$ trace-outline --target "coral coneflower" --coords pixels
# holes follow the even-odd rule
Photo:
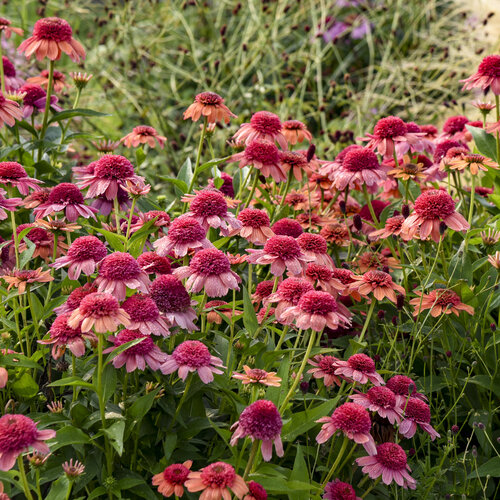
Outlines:
[[[223,320],[222,316],[230,321],[233,317],[237,317],[243,314],[243,311],[233,310],[233,306],[224,301],[220,300],[213,300],[207,302],[204,307],[206,312],[207,322],[211,323],[222,324]]]
[[[287,270],[293,274],[298,275],[306,268],[308,262],[312,259],[304,254],[296,240],[289,236],[279,236],[277,235],[270,238],[265,244],[263,249],[246,249],[250,255],[247,259],[249,263],[264,265],[271,264],[271,273],[276,276],[280,276]]]
[[[478,88],[484,91],[491,89],[495,95],[500,95],[500,55],[491,55],[485,57],[480,64],[476,73],[464,80],[460,81],[464,83],[462,90],[469,90],[474,88]]]
[[[311,365],[315,367],[307,371],[312,374],[315,379],[323,379],[323,384],[327,387],[331,386],[335,384],[341,386],[340,379],[335,375],[335,371],[338,367],[337,362],[339,361],[336,357],[327,355],[318,354],[307,362]]]
[[[2,92],[0,90],[0,128],[6,124],[11,127],[15,126],[16,120],[21,121],[23,118],[23,110],[20,108],[18,103],[12,100],[5,98]]]
[[[22,195],[28,195],[30,189],[37,191],[41,189],[38,185],[43,182],[28,176],[25,169],[18,162],[0,162],[0,184],[16,187]],[[0,99],[0,108],[1,106],[1,97]]]
[[[414,292],[418,297],[411,300],[408,302],[415,307],[414,316],[425,310],[430,310],[431,317],[437,317],[442,314],[450,314],[452,313],[459,317],[460,312],[464,311],[471,315],[474,315],[474,308],[463,303],[462,302],[458,294],[452,290],[446,289],[436,289],[427,294],[417,291]]]
[[[270,237],[274,236],[274,232],[270,229],[270,220],[266,211],[257,209],[245,208],[238,214],[237,219],[242,223],[242,227],[238,230],[230,234],[233,235],[239,233],[240,236],[252,243],[260,245],[264,245]]]
[[[280,387],[281,383],[281,378],[276,376],[276,372],[268,372],[262,369],[254,368],[253,369],[244,364],[243,369],[245,373],[243,374],[235,372],[233,373],[232,377],[236,379],[241,380],[243,384],[261,384],[267,386]]]
[[[171,267],[170,260],[166,257],[161,256],[154,252],[145,252],[137,257],[137,261],[142,270],[148,274],[158,274],[158,275],[171,273]]]
[[[330,268],[334,267],[333,259],[328,254],[328,245],[326,239],[322,236],[318,234],[303,233],[296,240],[304,254],[312,261],[320,265],[326,266]]]
[[[89,283],[84,284],[86,285],[74,289],[67,298],[65,303],[58,307],[53,310],[58,315],[67,313],[71,312],[76,309],[77,309],[82,299],[86,296],[97,291],[97,287],[93,284]]]
[[[451,229],[457,231],[465,231],[469,229],[469,225],[463,216],[455,211],[455,203],[451,196],[446,192],[442,190],[428,190],[421,194],[416,200],[414,206],[414,213],[404,220],[402,231],[410,239],[415,237],[418,229],[420,239],[425,240],[430,236],[437,244],[441,237],[440,228],[441,222],[444,222]]]
[[[391,236],[397,236],[401,235],[402,226],[405,219],[403,215],[397,215],[389,218],[385,221],[384,228],[371,232],[369,235],[372,240],[385,239]]]
[[[64,51],[74,62],[80,62],[80,59],[85,59],[85,51],[82,45],[72,37],[72,29],[68,22],[63,19],[55,17],[41,18],[35,23],[32,36],[22,42],[18,49],[19,52],[24,52],[28,59],[33,53],[39,61],[46,57],[53,61],[59,59]]]
[[[331,223],[324,226],[320,231],[320,235],[328,242],[342,247],[349,246],[352,240],[353,243],[362,243],[361,241],[351,238],[350,237],[348,228],[345,224],[341,223]]]
[[[104,350],[104,354],[112,352],[124,344],[136,340],[140,339],[140,342],[127,348],[114,357],[112,362],[114,367],[118,369],[125,365],[127,372],[131,372],[137,369],[144,371],[147,365],[150,369],[154,371],[159,369],[162,363],[166,361],[168,355],[162,351],[154,343],[151,337],[143,334],[137,330],[123,329],[116,336],[110,335],[107,339],[115,345]]]
[[[167,319],[171,325],[176,325],[184,329],[191,331],[199,329],[192,323],[198,317],[192,307],[196,302],[192,301],[182,282],[176,276],[168,275],[162,275],[156,278],[151,285],[150,290],[150,295],[156,304],[159,310]]]
[[[410,397],[404,404],[403,408],[404,414],[403,420],[399,427],[399,433],[408,439],[413,437],[417,429],[417,424],[430,436],[432,440],[440,436],[430,424],[431,416],[429,405],[419,399]]]
[[[233,139],[237,144],[249,144],[254,141],[269,142],[271,143],[278,142],[279,146],[284,150],[288,149],[288,145],[286,137],[282,134],[282,125],[278,116],[270,112],[264,111],[260,111],[253,114],[249,123],[243,123],[238,131],[234,134]]]
[[[47,231],[41,227],[38,227],[33,224],[22,224],[16,227],[16,231],[18,235],[26,229],[31,228],[25,237],[30,241],[35,244],[35,250],[31,258],[41,257],[47,264],[52,259],[54,248],[54,237]],[[68,247],[64,241],[64,237],[59,236],[57,241],[56,256],[61,255]],[[28,247],[24,240],[19,242],[19,252],[27,251]]]
[[[338,290],[333,281],[333,271],[330,267],[323,265],[318,264],[310,263],[306,269],[304,273],[304,278],[315,286],[315,288],[319,288],[325,291],[330,293],[335,296]]]
[[[385,418],[392,424],[397,423],[399,424],[401,420],[402,410],[399,405],[397,397],[391,389],[383,386],[376,386],[371,388],[364,394],[360,393],[349,396],[354,402],[366,408],[371,411],[376,412],[380,417]]]
[[[141,144],[147,144],[150,148],[155,148],[156,142],[162,150],[167,139],[166,137],[159,135],[159,134],[154,127],[142,125],[140,126],[134,127],[132,132],[123,137],[120,141],[124,143],[127,148],[137,148]]]
[[[17,207],[23,204],[23,200],[20,198],[5,198],[6,191],[0,188],[0,220],[4,220],[7,218],[7,214],[5,210],[9,211],[14,212],[16,211]]]
[[[184,493],[184,485],[189,475],[192,464],[192,460],[188,460],[180,464],[173,464],[167,467],[160,473],[153,476],[152,480],[152,484],[158,487],[158,492],[165,497],[169,497],[173,495],[180,498]]]
[[[271,228],[275,235],[284,236],[289,236],[294,238],[298,238],[304,231],[300,223],[296,220],[287,218],[284,218],[277,221],[273,224]]]
[[[161,317],[158,307],[152,298],[146,295],[136,294],[128,298],[123,302],[122,307],[130,316],[130,323],[128,327],[129,330],[136,330],[145,335],[151,335],[169,336],[170,332],[166,320]]]
[[[465,153],[450,160],[446,165],[449,169],[462,171],[467,170],[473,175],[477,175],[481,169],[483,171],[488,171],[488,168],[498,169],[499,167],[497,163],[490,159],[480,154]]]
[[[326,292],[318,291],[313,290],[305,293],[300,299],[296,306],[291,307],[285,310],[281,316],[284,321],[289,321],[294,320],[298,328],[305,329],[311,329],[320,332],[326,327],[336,329],[340,326],[346,326],[351,324],[351,313],[341,304],[336,302],[335,298],[330,294]]]
[[[167,354],[167,359],[160,368],[163,374],[169,374],[177,371],[180,378],[185,381],[190,372],[196,372],[203,383],[207,384],[213,381],[214,374],[221,374],[224,372],[219,368],[225,368],[221,359],[211,355],[207,347],[201,341],[184,341],[176,347],[171,356]]]
[[[33,77],[26,79],[27,83],[31,83],[37,85],[39,85],[47,91],[49,80],[49,70],[43,70],[39,76]],[[53,91],[57,93],[62,91],[67,85],[65,81],[67,77],[62,73],[58,71],[54,70],[53,75]]]
[[[24,31],[20,28],[15,27],[11,26],[12,22],[6,18],[0,17],[0,35],[4,34],[6,39],[10,39],[13,33],[18,34],[16,35],[22,36]]]
[[[425,179],[425,174],[423,173],[424,167],[423,163],[416,162],[412,162],[409,157],[405,155],[400,163],[387,172],[388,175],[392,176],[396,179],[400,179],[404,181],[412,180],[417,181]]]
[[[422,394],[417,392],[415,382],[410,378],[406,376],[402,375],[396,375],[387,380],[386,387],[392,390],[396,396],[398,400],[398,405],[403,408],[405,404],[408,397],[421,399],[422,400],[427,400],[426,396]]]
[[[50,450],[45,441],[55,437],[57,431],[51,430],[39,430],[36,423],[28,417],[18,414],[6,414],[0,418],[0,470],[5,471],[12,469],[18,456],[31,448],[42,454],[48,454]]]
[[[301,182],[303,177],[304,172],[308,178],[312,174],[312,170],[306,157],[305,153],[301,151],[280,151],[279,156],[282,167],[285,167],[285,170],[289,172],[291,171],[293,175],[297,181]]]
[[[352,264],[358,268],[359,272],[364,272],[373,270],[377,270],[381,268],[387,267],[390,269],[401,267],[395,258],[391,256],[387,256],[383,251],[379,252],[365,251],[354,260]]]
[[[293,145],[304,142],[305,140],[312,143],[312,136],[305,124],[300,121],[296,120],[287,120],[282,123],[282,133],[290,144]]]
[[[99,333],[114,332],[121,325],[128,327],[130,320],[129,315],[120,306],[118,301],[114,296],[107,293],[101,293],[95,292],[87,295],[82,298],[77,308],[73,310],[68,320],[68,325],[72,328],[76,328],[80,327],[82,332],[87,332],[94,328],[95,332]]]
[[[264,461],[271,461],[272,455],[273,443],[275,447],[277,456],[282,457],[284,453],[281,437],[282,419],[280,414],[274,403],[268,400],[258,400],[247,407],[241,414],[239,420],[230,428],[235,430],[229,443],[234,447],[239,439],[248,436],[253,440],[262,440],[261,452]]]
[[[331,417],[323,417],[316,421],[324,424],[315,441],[321,444],[327,441],[338,430],[342,431],[345,436],[357,443],[362,445],[369,454],[376,454],[376,446],[373,438],[370,433],[371,429],[371,420],[369,412],[362,406],[355,403],[344,403],[335,409]]]
[[[406,296],[406,290],[401,286],[394,283],[391,276],[386,272],[375,270],[371,270],[360,276],[354,275],[351,278],[355,281],[349,285],[350,291],[356,291],[366,297],[372,293],[375,298],[380,301],[386,297],[395,304],[397,300],[395,290]]]
[[[337,479],[326,484],[322,500],[361,500],[361,498],[357,496],[353,487],[349,484],[341,481]]]
[[[68,320],[71,314],[61,314],[53,322],[49,330],[49,338],[45,340],[39,340],[40,344],[52,345],[52,358],[59,359],[65,352],[67,347],[75,357],[80,357],[85,354],[85,338],[91,342],[97,342],[97,337],[91,332],[82,333],[79,326],[73,328],[68,325]]]
[[[173,274],[182,280],[187,278],[186,287],[190,292],[196,293],[200,292],[203,288],[209,297],[221,297],[227,294],[229,289],[239,289],[238,283],[242,280],[236,273],[231,270],[229,261],[224,252],[214,248],[208,248],[198,251],[191,260],[188,266],[179,267],[173,270]]]
[[[416,489],[416,482],[409,474],[411,470],[407,463],[407,459],[405,451],[396,443],[387,442],[381,444],[376,447],[376,453],[371,456],[360,457],[356,459],[356,463],[362,467],[362,471],[372,479],[382,477],[382,482],[388,485],[394,482],[406,489]]]
[[[202,491],[199,500],[230,500],[231,496],[229,489],[240,500],[249,491],[245,482],[241,476],[237,475],[233,467],[225,462],[215,462],[202,469],[198,472],[190,472],[188,479],[185,484],[186,487],[189,492],[197,492]]]
[[[350,382],[356,382],[360,384],[365,384],[369,381],[373,383],[376,387],[384,384],[384,379],[375,371],[375,361],[367,355],[360,353],[351,356],[347,361],[339,360],[337,362],[337,367],[335,374]]]
[[[237,118],[224,103],[224,98],[213,92],[202,92],[196,96],[194,101],[186,110],[183,116],[184,120],[191,118],[194,122],[198,121],[201,117],[206,118],[208,123],[220,123],[224,121],[227,125],[231,118]]]
[[[7,274],[0,276],[8,285],[7,290],[11,290],[13,287],[18,289],[18,294],[23,294],[26,290],[27,286],[33,283],[45,283],[55,280],[50,274],[50,270],[44,271],[43,272],[41,267],[35,270],[14,270]]]
[[[248,482],[249,493],[242,500],[267,500],[268,496],[266,491],[263,486],[258,483],[254,481]]]

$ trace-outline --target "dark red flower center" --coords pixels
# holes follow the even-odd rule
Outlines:
[[[256,162],[265,165],[275,165],[279,162],[280,158],[280,154],[278,149],[275,144],[266,142],[252,141],[246,148],[244,152],[245,158],[249,164]]]
[[[478,73],[489,77],[500,78],[500,55],[491,55],[485,57],[480,64],[478,69]]]
[[[19,163],[15,162],[0,162],[0,178],[7,179],[11,179],[15,180],[27,177],[27,174],[24,168]]]
[[[281,415],[273,402],[266,400],[258,400],[246,408],[240,415],[239,423],[246,433],[255,439],[266,440],[272,440],[281,433],[282,423]]]
[[[292,219],[284,218],[275,222],[272,227],[273,232],[277,235],[285,236],[289,236],[295,238],[299,236],[303,233],[303,229],[299,222]]]
[[[104,155],[95,163],[94,174],[97,178],[104,179],[124,180],[134,174],[134,170],[133,166],[129,160],[123,156],[119,155]]]
[[[176,485],[183,485],[187,478],[190,472],[190,470],[182,464],[174,464],[165,468],[163,475],[165,480],[169,483]]]
[[[302,254],[301,250],[296,240],[289,236],[274,236],[269,239],[264,246],[265,253],[278,257],[286,261],[292,259],[300,257]]]
[[[105,258],[102,262],[99,269],[99,275],[107,279],[111,280],[124,281],[137,278],[141,275],[142,271],[136,260],[130,254],[121,252],[115,252]]]
[[[171,274],[171,267],[169,259],[166,257],[162,257],[153,252],[146,252],[138,256],[137,261],[139,265],[143,271],[149,274],[157,273],[158,274]]]
[[[326,254],[328,249],[327,243],[324,237],[320,235],[316,234],[306,233],[302,233],[297,239],[298,244],[302,250],[319,254]]]
[[[388,116],[390,117],[383,118],[378,121],[374,129],[374,135],[383,139],[390,138],[399,137],[404,136],[407,132],[407,127],[404,121],[398,117],[394,116]]]
[[[216,216],[223,217],[227,216],[227,203],[223,195],[219,191],[213,190],[205,190],[198,192],[198,193],[190,204],[190,210],[195,216],[204,217]]]
[[[153,282],[150,289],[150,293],[151,297],[155,302],[159,310],[165,313],[182,312],[189,308],[191,304],[191,299],[184,286],[175,276],[168,274],[157,277]]]
[[[106,256],[107,252],[106,248],[102,242],[97,237],[90,235],[76,238],[70,247],[67,254],[72,260],[77,261],[93,260],[97,263]]]
[[[130,315],[131,320],[134,322],[144,322],[157,320],[159,316],[159,311],[157,305],[150,297],[139,294],[135,294],[125,300],[121,307]]]
[[[350,357],[347,362],[350,368],[354,370],[359,371],[366,373],[370,373],[375,371],[375,362],[368,356],[364,354],[360,353],[359,354],[355,354]]]
[[[270,112],[264,111],[260,111],[255,113],[252,117],[250,121],[251,126],[257,131],[262,134],[270,135],[274,136],[278,134],[281,130],[282,126],[281,122],[278,116]]]
[[[237,217],[240,222],[246,227],[258,228],[265,227],[269,227],[270,221],[268,214],[264,210],[254,209],[247,208],[242,210]]]
[[[48,40],[58,42],[70,42],[72,38],[72,29],[68,22],[63,19],[55,17],[41,18],[35,23],[33,31],[33,36],[38,39]]]
[[[416,213],[423,218],[427,220],[444,219],[451,215],[455,212],[455,203],[451,196],[447,192],[440,190],[430,190],[423,193],[416,199],[414,207]]]
[[[195,97],[195,101],[201,104],[206,105],[212,106],[219,105],[224,101],[222,97],[219,95],[213,92],[202,92]]]
[[[189,266],[190,270],[198,274],[205,276],[220,275],[229,271],[230,271],[230,262],[224,252],[214,248],[208,248],[197,252],[191,260]]]

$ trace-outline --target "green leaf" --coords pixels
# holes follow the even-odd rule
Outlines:
[[[181,195],[186,193],[188,189],[188,185],[183,180],[161,176],[157,176],[164,181],[172,184],[177,187],[180,191],[181,193],[180,192]]]
[[[256,314],[252,303],[247,290],[245,286],[243,289],[244,303],[244,307],[243,322],[245,327],[250,334],[252,334],[257,330],[258,326],[258,322]]]
[[[40,370],[42,369],[40,365],[25,356],[21,354],[10,354],[4,355],[0,354],[0,365],[2,366],[19,367],[35,369]]]
[[[91,443],[91,439],[82,429],[75,427],[71,425],[67,425],[58,430],[57,432],[54,443],[50,445],[51,452],[53,452],[60,448],[67,446],[82,445]]]
[[[76,386],[88,388],[92,389],[94,388],[93,384],[85,381],[79,377],[72,376],[70,377],[66,377],[55,381],[48,385],[48,387],[59,387],[70,386],[68,387]]]
[[[147,156],[142,147],[138,147],[136,151],[136,162],[138,168],[142,163],[143,163]]]
[[[32,241],[27,238],[24,238],[24,242],[26,243],[27,249],[20,254],[19,262],[20,260],[20,269],[23,269],[26,264],[31,260],[36,248],[36,246]],[[20,241],[22,240],[17,240]]]
[[[124,247],[124,243],[126,242],[126,238],[122,235],[117,234],[100,228],[92,228],[94,229],[103,235],[113,250],[122,251]]]
[[[64,110],[60,112],[54,114],[48,123],[59,122],[66,119],[81,116],[99,117],[110,116],[109,114],[104,113],[96,111],[90,109],[76,108],[77,109]]]
[[[307,484],[310,483],[307,464],[305,460],[301,446],[297,444],[295,459],[291,475],[290,476],[290,481],[296,481]],[[302,492],[295,491],[289,494],[288,496],[290,500],[309,500],[310,496],[307,491]]]
[[[112,446],[114,447],[120,457],[123,452],[123,439],[125,428],[125,421],[118,421],[114,423],[109,427],[104,429],[104,433],[110,438]]]
[[[45,500],[59,500],[65,497],[69,487],[70,487],[70,482],[66,475],[62,475],[62,476],[58,478],[55,482],[53,482],[50,490],[47,496],[44,496]]]
[[[483,155],[497,162],[496,145],[496,141],[492,134],[487,133],[484,129],[466,125],[466,128],[471,132],[476,146],[479,152]]]
[[[480,466],[477,470],[473,470],[467,477],[469,479],[474,479],[478,477],[492,476],[493,477],[500,477],[500,458],[498,456],[491,459],[487,462]]]
[[[109,365],[105,366],[103,372],[103,396],[104,402],[107,402],[116,391],[117,383],[117,370],[110,363]]]
[[[11,387],[13,391],[19,398],[24,399],[31,399],[37,394],[39,389],[38,385],[33,378],[29,373],[24,373],[18,380],[14,381]]]
[[[186,192],[188,191],[188,187],[190,186],[193,179],[193,173],[192,164],[190,158],[189,159],[188,157],[182,166],[177,177],[177,179],[181,180],[182,181],[186,184]]]
[[[141,338],[135,339],[131,341],[121,345],[116,348],[113,349],[113,350],[109,355],[104,362],[105,366],[107,365],[115,358],[120,354],[129,348],[145,340],[145,336]]]
[[[198,173],[201,173],[206,170],[211,168],[212,167],[217,166],[227,161],[230,157],[231,156],[226,156],[228,157],[213,159],[203,164],[198,167]]]
[[[168,462],[172,454],[175,449],[177,442],[177,434],[168,434],[163,440],[163,449],[165,458]]]
[[[140,397],[134,402],[128,410],[127,414],[132,420],[134,424],[139,423],[149,411],[151,408],[155,398],[159,391],[159,389],[156,389]]]

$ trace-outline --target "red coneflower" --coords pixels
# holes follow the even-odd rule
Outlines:
[[[35,23],[32,36],[22,42],[18,49],[19,52],[24,52],[28,59],[33,53],[39,61],[46,57],[53,61],[59,59],[64,51],[74,62],[80,62],[80,59],[85,59],[85,51],[82,45],[72,37],[72,29],[68,22],[63,19],[55,17],[41,18]]]
[[[293,219],[284,218],[275,222],[271,227],[271,228],[275,235],[282,236],[289,236],[294,238],[298,238],[304,231],[304,230],[299,222]]]
[[[316,367],[308,370],[308,373],[312,374],[315,379],[323,379],[323,384],[327,387],[331,386],[335,384],[339,386],[341,385],[340,379],[335,375],[335,371],[338,367],[337,362],[339,361],[336,357],[327,355],[318,354],[313,358],[308,361],[310,365]]]
[[[236,474],[234,468],[230,465],[224,462],[215,462],[197,472],[190,472],[188,479],[185,484],[188,491],[193,492],[203,491],[198,500],[230,500],[231,496],[230,489],[239,500],[249,491],[247,486],[242,477]]]
[[[257,304],[259,304],[266,298],[270,296],[273,292],[274,284],[274,280],[267,280],[261,282],[257,284],[254,294],[252,296],[252,301]]]
[[[316,439],[319,444],[326,442],[338,430],[342,431],[344,435],[358,444],[362,444],[366,451],[371,455],[376,454],[376,446],[373,438],[370,433],[371,429],[371,420],[370,415],[364,407],[355,403],[345,403],[335,409],[331,417],[323,417],[316,421],[324,424]]]
[[[153,476],[152,481],[153,486],[158,486],[158,492],[165,497],[169,497],[173,495],[180,498],[184,493],[184,485],[189,475],[192,464],[192,460],[188,460],[183,463],[173,464],[167,467],[160,473]]]
[[[404,415],[403,420],[399,427],[399,433],[409,439],[415,435],[417,428],[417,424],[430,436],[432,441],[441,435],[430,425],[431,415],[429,405],[417,398],[410,397],[405,403],[403,407]]]
[[[460,81],[464,83],[462,90],[469,90],[475,88],[479,88],[484,91],[491,89],[495,95],[500,95],[500,55],[491,55],[485,57],[480,64],[476,73],[466,79]]]
[[[416,385],[414,381],[410,378],[406,376],[402,375],[395,375],[386,382],[386,387],[392,390],[396,396],[400,407],[404,407],[408,398],[408,397],[421,399],[422,400],[427,400],[426,396],[416,391]]]
[[[282,123],[282,132],[288,142],[292,145],[299,143],[302,143],[305,139],[309,142],[313,141],[312,135],[307,128],[305,124],[300,121],[296,120],[287,120]]]
[[[260,111],[253,114],[249,123],[243,123],[240,128],[233,137],[236,144],[249,144],[255,141],[267,142],[272,143],[278,142],[279,146],[284,150],[288,150],[288,144],[286,138],[282,132],[282,125],[278,116],[270,112],[264,111]]]
[[[68,320],[68,325],[72,328],[76,328],[80,327],[82,332],[88,332],[93,328],[98,333],[115,332],[120,325],[128,327],[130,320],[129,315],[120,306],[118,301],[114,296],[107,293],[94,292],[84,296],[81,300],[77,308],[73,310]]]
[[[166,274],[156,278],[151,285],[150,290],[150,296],[153,299],[162,315],[166,317],[171,325],[176,325],[184,329],[191,331],[199,329],[192,323],[198,317],[192,307],[196,302],[192,301],[182,282],[175,275]]]
[[[183,116],[184,120],[190,118],[195,122],[199,120],[202,117],[206,118],[208,123],[221,123],[223,120],[227,125],[231,118],[237,118],[224,103],[224,98],[213,92],[202,92],[196,96],[194,101],[186,110]]]
[[[38,185],[43,182],[28,176],[25,169],[18,162],[0,162],[0,184],[16,187],[22,195],[28,195],[30,189],[37,191],[41,189]],[[0,107],[1,105],[1,97],[0,99]]]
[[[250,437],[252,441],[257,440],[262,441],[261,451],[264,461],[271,461],[272,455],[273,443],[276,449],[276,453],[278,457],[282,457],[284,453],[281,437],[282,419],[280,414],[274,403],[268,400],[258,400],[247,407],[241,414],[239,420],[231,428],[234,432],[230,442],[231,446],[235,446],[240,438]]]
[[[376,387],[384,384],[383,378],[375,371],[375,361],[365,354],[359,353],[351,356],[347,361],[339,360],[337,362],[337,367],[335,374],[350,382],[356,382],[360,384],[365,384],[369,381],[373,383]]]
[[[254,481],[250,481],[248,484],[249,492],[242,500],[267,500],[268,496],[266,491],[263,486],[258,483]]]
[[[383,271],[373,270],[367,272],[361,276],[353,275],[352,278],[355,281],[349,285],[350,292],[355,291],[366,297],[373,292],[373,296],[378,300],[382,300],[386,297],[395,304],[397,299],[395,292],[396,291],[406,296],[406,290],[401,286],[394,283],[391,276]]]
[[[306,257],[318,264],[326,266],[332,269],[334,265],[333,259],[328,254],[328,245],[326,239],[322,236],[318,234],[303,233],[296,240]]]
[[[208,248],[198,251],[191,260],[188,266],[179,267],[173,270],[173,274],[180,279],[187,279],[186,286],[189,292],[198,293],[204,288],[206,293],[209,297],[221,297],[227,294],[229,289],[239,289],[238,283],[242,280],[236,273],[231,270],[229,261],[224,252],[214,248]]]
[[[122,307],[130,316],[130,323],[127,329],[136,330],[145,335],[151,335],[170,336],[170,331],[167,322],[161,316],[158,307],[151,297],[139,294],[135,294],[128,298],[123,302]]]
[[[389,267],[387,268],[392,269],[400,267],[398,262],[395,258],[391,256],[387,256],[383,251],[379,252],[365,251],[356,258],[357,259],[351,263],[361,272],[365,272],[373,270],[377,270],[380,268]],[[403,236],[406,238],[406,235]]]
[[[80,357],[85,354],[85,338],[92,343],[97,341],[97,337],[91,332],[82,332],[79,326],[72,328],[67,324],[71,314],[61,314],[53,322],[49,330],[49,339],[37,341],[41,344],[52,345],[52,358],[59,359],[65,352],[67,347],[75,357]]]
[[[364,394],[360,393],[349,396],[354,402],[368,409],[368,410],[376,412],[380,417],[385,418],[392,424],[398,423],[399,424],[401,420],[402,410],[398,403],[398,399],[392,390],[383,386],[376,386],[371,388]]]
[[[353,487],[349,484],[341,481],[337,479],[326,484],[323,497],[322,496],[323,500],[363,500],[357,496]]]
[[[282,378],[276,376],[276,372],[268,372],[262,369],[254,368],[253,369],[244,364],[243,369],[245,373],[243,374],[235,372],[233,373],[232,378],[236,379],[241,380],[244,385],[249,384],[261,384],[267,386],[280,387]]]
[[[415,293],[418,297],[410,300],[409,303],[414,306],[414,315],[418,315],[422,310],[430,310],[431,317],[437,317],[442,314],[450,314],[452,313],[459,317],[460,312],[464,311],[471,315],[474,315],[474,308],[461,302],[461,300],[458,294],[452,290],[446,289],[436,289],[426,294],[417,290]]]
[[[371,456],[360,457],[356,459],[356,463],[361,466],[364,473],[368,474],[370,478],[375,479],[382,476],[382,482],[388,485],[394,482],[406,489],[416,489],[416,482],[409,474],[411,470],[407,463],[407,459],[405,451],[396,443],[387,442],[381,444],[376,447],[376,452]]]
[[[142,270],[148,274],[158,274],[158,275],[171,273],[171,267],[170,260],[166,257],[161,256],[154,252],[145,252],[137,257],[137,261]]]
[[[167,354],[167,359],[160,368],[163,374],[169,374],[177,371],[180,378],[185,381],[190,372],[197,372],[202,382],[206,384],[212,382],[215,374],[221,374],[224,372],[219,368],[225,368],[221,359],[211,355],[207,347],[201,341],[184,341],[176,347],[171,356]]]
[[[257,209],[245,208],[238,214],[237,219],[241,222],[242,226],[239,230],[232,232],[231,236],[239,233],[240,236],[252,243],[260,245],[264,245],[270,237],[274,236],[274,232],[270,229],[270,220],[266,211]]]
[[[55,437],[57,431],[51,430],[39,430],[36,423],[28,417],[18,414],[6,414],[0,418],[0,470],[7,471],[11,469],[14,465],[18,456],[28,450],[29,448],[33,448],[41,454],[48,454],[50,450],[45,441]]]
[[[428,190],[417,197],[414,206],[414,213],[406,218],[402,226],[402,231],[404,235],[410,239],[414,237],[419,229],[419,238],[425,241],[429,236],[437,243],[441,239],[440,226],[442,221],[451,229],[457,231],[465,231],[469,229],[469,225],[463,216],[455,211],[455,203],[453,199],[446,191],[440,190]]]

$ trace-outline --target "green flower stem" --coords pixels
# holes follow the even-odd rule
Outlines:
[[[128,251],[127,250],[130,231],[132,220],[134,213],[135,207],[137,202],[137,198],[134,196],[132,200],[129,217],[127,223],[126,235],[125,237],[126,241],[124,243],[124,252]]]
[[[267,319],[269,311],[271,307],[271,306],[270,302],[267,306],[266,311],[264,318],[264,319],[261,324],[257,329],[254,334],[252,338],[255,339],[259,336],[258,335],[263,328],[265,319]],[[279,276],[276,276],[274,280],[273,288],[271,293],[275,292],[278,286]]]
[[[41,161],[43,153],[43,144],[42,142],[45,136],[48,123],[48,118],[50,110],[51,98],[52,93],[53,89],[53,82],[54,66],[55,62],[53,60],[49,60],[49,66],[48,73],[49,71],[48,79],[48,83],[46,95],[46,100],[43,118],[42,125],[39,137],[41,143],[39,147],[38,156],[38,161]]]
[[[69,481],[68,488],[66,493],[65,500],[69,500],[70,498],[71,493],[74,481],[70,480]]]
[[[36,318],[35,310],[33,306],[32,295],[30,288],[30,286],[28,285],[26,294],[28,299],[28,303],[31,314],[33,326],[34,328],[35,334],[38,340],[41,340],[39,333],[39,324],[37,316]]]
[[[202,132],[200,138],[197,155],[193,176],[189,185],[187,193],[191,193],[195,183],[198,173],[198,168],[200,164],[203,145],[206,134],[208,122],[207,117],[205,117]]]
[[[75,377],[76,375],[76,358],[74,354],[72,352],[71,357],[72,355],[72,376]],[[77,388],[78,387],[74,386],[73,387],[72,401],[75,402],[77,398],[78,392],[77,393]]]
[[[244,208],[247,208],[253,198],[259,179],[259,172],[257,171],[256,170],[254,180],[252,185],[251,190],[244,205]]]
[[[279,350],[285,339],[290,327],[288,326],[290,325],[286,325],[281,334],[277,345],[275,349],[275,351],[279,351]]]
[[[344,437],[340,450],[322,485],[323,489],[336,471],[337,468],[341,461],[349,442],[349,438],[345,436]]]
[[[119,205],[118,197],[115,197],[113,201],[114,208],[114,212],[116,229],[116,233],[119,234],[120,229],[119,212],[120,212]]]
[[[191,372],[188,376],[184,391],[182,396],[178,404],[173,418],[169,426],[168,425],[167,433],[171,430],[175,423],[182,407],[185,401],[190,387],[193,379],[193,375]]]
[[[291,168],[289,172],[287,181],[286,183],[284,192],[280,201],[280,203],[276,211],[276,214],[279,214],[284,204],[285,199],[289,191],[290,186],[292,178],[293,178],[293,168]]]
[[[15,255],[16,264],[16,268],[19,269],[20,264],[19,253],[19,241],[17,233],[17,227],[15,217],[15,211],[10,211],[11,224],[14,243]]]
[[[372,315],[377,301],[375,300],[377,299],[373,298],[371,303],[364,323],[358,342],[362,342],[366,333]]]
[[[57,232],[54,232],[53,239],[53,241],[52,263],[56,261],[57,256],[58,244],[58,237]],[[52,293],[52,289],[54,281],[55,280],[49,281],[49,285],[47,293],[47,301],[51,299]],[[50,271],[51,276],[54,277],[55,270],[56,269],[52,267]]]
[[[308,345],[301,364],[297,373],[294,381],[286,396],[284,401],[280,407],[280,414],[284,411],[290,399],[295,392],[296,389],[300,382],[300,379],[303,372],[310,357],[311,352],[313,347],[315,343],[316,335],[316,331],[311,329],[311,332]],[[321,331],[320,334],[321,337]]]
[[[245,480],[247,479],[250,472],[256,456],[259,448],[259,442],[258,440],[254,440],[252,444],[248,461],[243,475],[243,479]]]
[[[500,97],[499,95],[495,95],[496,111],[496,121],[499,122],[500,120]],[[497,159],[497,164],[500,160],[500,136],[498,130],[496,133]]]
[[[366,184],[363,184],[363,190],[364,196],[366,200],[373,222],[378,229],[379,226],[379,222],[372,205],[371,199],[368,193],[367,189]]]
[[[28,481],[26,475],[24,467],[23,458],[21,453],[17,458],[17,461],[21,480],[26,498],[29,500],[33,500],[33,497],[31,493]]]
[[[365,498],[370,492],[371,490],[377,486],[381,479],[381,476],[379,476],[370,487],[367,488],[364,493],[361,497],[361,498]]]

